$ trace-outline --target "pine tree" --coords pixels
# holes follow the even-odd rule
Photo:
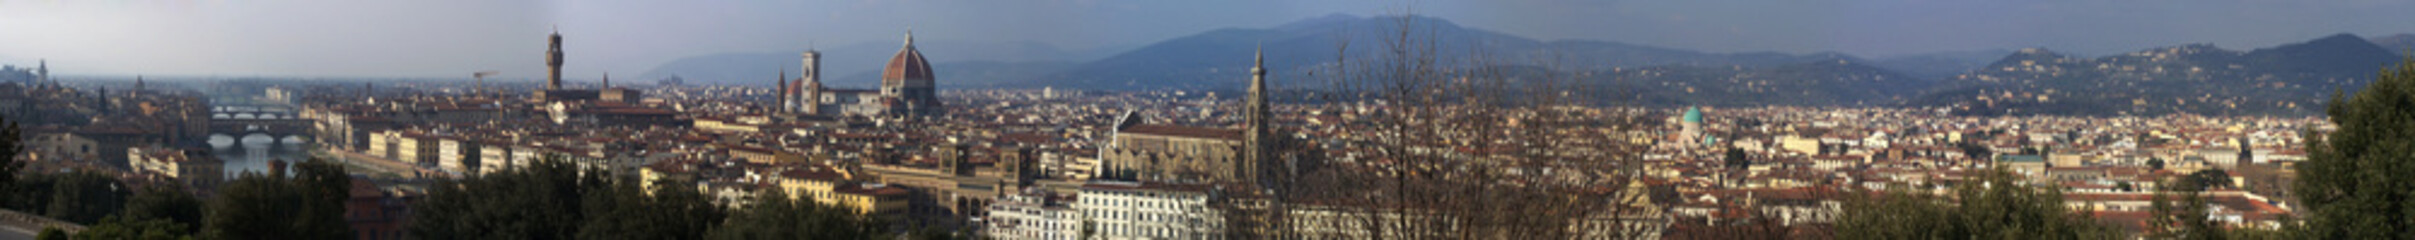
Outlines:
[[[202,236],[215,239],[340,239],[354,236],[344,216],[343,200],[349,198],[350,182],[349,175],[339,166],[324,160],[313,159],[297,164],[292,177],[247,173],[221,187],[216,198],[209,200],[208,210],[202,221]]]
[[[185,229],[189,229],[189,225],[164,219],[146,219],[138,220],[113,216],[105,219],[98,224],[89,227],[85,230],[74,234],[73,239],[106,240],[123,240],[130,239],[153,240],[166,240],[189,239],[193,236]]]
[[[194,233],[201,223],[205,206],[203,202],[190,193],[183,191],[178,187],[150,187],[134,195],[116,216],[126,222],[133,222],[153,220],[158,220],[176,223],[178,228],[174,228],[174,233],[186,235]]]
[[[710,239],[881,239],[890,238],[882,234],[886,226],[854,213],[848,209],[817,203],[805,198],[792,199],[779,191],[767,190],[760,194],[744,209],[732,214],[724,225],[714,230],[706,236]]]
[[[672,187],[659,188],[650,194],[642,190],[633,179],[618,177],[603,171],[581,171],[565,160],[555,157],[546,157],[529,166],[457,180],[440,181],[432,187],[429,194],[413,205],[414,215],[407,231],[420,239],[700,239],[725,221],[725,210],[711,202],[711,198],[692,188]]]
[[[2415,131],[2415,95],[2415,59],[2410,59],[2380,74],[2374,82],[2350,96],[2335,93],[2326,111],[2338,131],[2325,134],[2309,134],[2307,145],[2310,153],[2308,160],[2298,165],[2298,187],[2293,190],[2304,206],[2306,219],[2304,237],[2320,239],[2415,239],[2415,235],[2403,234],[2409,229],[2415,229],[2415,221],[2408,221],[2407,216],[2415,216],[2415,192],[2415,181],[2405,180],[2415,177]]]
[[[23,148],[21,141],[24,137],[17,123],[5,118],[7,116],[0,116],[0,128],[0,207],[15,206],[15,196],[19,196],[16,187],[18,183],[16,174],[24,165],[18,160]]]
[[[1981,173],[1955,186],[1950,197],[1926,196],[1895,190],[1877,197],[1861,194],[1848,201],[1838,219],[1836,238],[1841,239],[2112,239],[2119,235],[2116,231],[2064,206],[2059,190],[2021,185],[2013,173],[1998,170]]]
[[[119,211],[132,193],[129,187],[108,176],[90,172],[77,172],[73,173],[52,175],[56,179],[52,184],[47,207],[43,213],[50,218],[71,222],[88,224],[96,223],[103,218]]]
[[[430,188],[429,194],[412,206],[414,213],[407,231],[412,235],[424,239],[574,239],[583,220],[583,180],[574,165],[557,157],[547,157],[523,168],[457,180],[441,180]]]

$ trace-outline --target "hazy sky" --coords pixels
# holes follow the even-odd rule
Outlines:
[[[2369,36],[2415,32],[2414,0],[2121,0],[1514,0],[1444,1],[1238,0],[1190,1],[1127,0],[695,1],[587,0],[539,1],[469,0],[357,1],[289,0],[102,1],[0,0],[0,64],[32,65],[37,58],[51,59],[56,75],[106,75],[337,77],[460,77],[477,70],[502,70],[508,78],[537,77],[543,72],[544,35],[557,26],[567,39],[567,75],[578,78],[609,71],[632,76],[676,58],[716,53],[798,49],[810,44],[832,46],[873,41],[897,41],[911,27],[918,38],[960,41],[1038,41],[1076,50],[1106,46],[1133,46],[1218,28],[1261,28],[1339,12],[1361,16],[1409,12],[1446,18],[1464,25],[1542,39],[1594,39],[1713,51],[1843,52],[1876,57],[1924,52],[2040,47],[2085,54],[2103,54],[2185,43],[2211,43],[2230,49],[2258,48],[2344,32]]]

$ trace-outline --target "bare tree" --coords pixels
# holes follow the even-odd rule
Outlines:
[[[1399,15],[1385,33],[1372,57],[1358,61],[1348,38],[1337,43],[1335,63],[1317,68],[1316,78],[1331,85],[1320,106],[1321,110],[1349,115],[1355,128],[1312,145],[1344,147],[1329,157],[1322,152],[1284,152],[1286,157],[1325,156],[1320,168],[1269,176],[1278,179],[1245,194],[1259,197],[1225,203],[1240,214],[1226,217],[1250,221],[1230,227],[1255,229],[1234,236],[1292,239],[1630,239],[1655,237],[1666,221],[1636,179],[1640,135],[1634,135],[1640,110],[1604,107],[1588,101],[1589,89],[1599,89],[1546,64],[1538,69],[1509,65],[1551,63],[1547,58],[1528,62],[1505,61],[1471,42],[1448,42],[1439,29],[1410,15]],[[1444,49],[1468,49],[1464,54]]]

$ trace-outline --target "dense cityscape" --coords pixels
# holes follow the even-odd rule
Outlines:
[[[542,82],[490,80],[486,71],[461,80],[353,81],[271,78],[55,77],[51,61],[0,68],[0,119],[7,121],[9,159],[0,190],[0,239],[1145,239],[2224,239],[2335,239],[2404,238],[2401,215],[2406,187],[2398,182],[2414,66],[2399,63],[2353,76],[2310,70],[2257,78],[2304,78],[2350,88],[2322,96],[2179,95],[2176,105],[2160,105],[2166,92],[2077,89],[2055,83],[2092,67],[2112,76],[2165,76],[2163,67],[2140,70],[2114,63],[2174,64],[2211,46],[2159,49],[2098,60],[2075,60],[2028,48],[1959,76],[1980,85],[1929,91],[1856,92],[1826,104],[1739,104],[1699,96],[1790,94],[1751,73],[1660,67],[1558,72],[1433,63],[1458,53],[1418,46],[1461,43],[1440,39],[1385,39],[1367,59],[1297,64],[1300,53],[1258,47],[1208,60],[1227,67],[1194,76],[1219,88],[964,87],[919,46],[910,30],[880,59],[826,58],[821,49],[786,53],[797,62],[768,79],[614,79],[608,74],[563,72],[582,58],[562,46],[582,41],[577,32],[555,31],[525,42],[546,48],[519,61],[547,66]],[[2341,45],[2380,49],[2379,43],[2333,37],[2233,56]],[[2219,74],[2180,74],[2199,82],[2259,74],[2261,66],[2241,61]],[[1839,85],[1866,84],[1904,75],[1847,73],[1817,79]],[[880,65],[872,75],[825,74],[824,63]],[[1666,74],[1735,75],[1692,80]],[[1854,59],[1811,62],[1854,68]],[[1901,104],[1862,104],[1889,98]]]

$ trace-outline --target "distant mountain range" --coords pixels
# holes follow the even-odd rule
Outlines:
[[[2415,54],[2415,34],[2396,34],[2375,38],[2369,39],[2369,41],[2381,46],[2394,53],[2398,53],[2404,55]]]
[[[1415,37],[1425,39],[1410,44],[1430,44],[1437,56],[1485,55],[1480,61],[1448,62],[1446,67],[1475,67],[1497,65],[1549,65],[1560,69],[1584,71],[1644,66],[1724,66],[1769,67],[1840,58],[1859,59],[1840,53],[1790,54],[1771,52],[1732,53],[1713,53],[1604,41],[1584,40],[1542,41],[1457,25],[1446,20],[1427,17],[1359,17],[1344,15],[1332,15],[1285,24],[1269,29],[1222,29],[1163,41],[1036,79],[1016,81],[1006,87],[1032,87],[1043,86],[1097,89],[1236,89],[1243,86],[1252,51],[1264,49],[1269,67],[1278,78],[1300,79],[1319,66],[1330,66],[1346,56],[1350,59],[1373,59],[1398,39],[1402,25],[1410,26]]]
[[[1950,107],[1961,113],[1980,115],[2012,114],[2143,115],[2171,113],[2300,115],[2320,113],[2321,106],[2335,90],[2353,91],[2368,83],[2377,72],[2403,57],[2355,35],[2340,34],[2303,42],[2241,52],[2200,44],[2167,47],[2098,58],[2074,58],[2043,49],[2024,49],[1971,73],[1958,75],[1945,86],[1906,104],[1917,106]]]
[[[1999,49],[1984,50],[1958,51],[1917,54],[1877,59],[1872,65],[1925,79],[1945,79],[1980,68],[2013,53],[2013,50]]]
[[[1189,89],[1226,90],[1244,88],[1252,51],[1263,50],[1278,88],[1312,89],[1325,87],[1316,73],[1347,60],[1357,65],[1381,55],[1405,27],[1437,56],[1483,61],[1452,61],[1441,67],[1457,69],[1520,69],[1514,73],[1574,76],[1606,101],[1657,106],[1707,105],[1888,106],[1945,107],[1966,114],[2058,114],[2097,115],[2185,113],[2212,114],[2314,114],[2331,90],[2361,88],[2381,67],[2415,51],[2415,35],[2402,34],[2369,39],[2341,34],[2299,43],[2241,52],[2198,43],[2095,58],[2072,57],[2044,49],[1952,51],[1871,59],[1834,52],[1795,54],[1772,52],[1717,53],[1596,40],[1538,40],[1458,25],[1446,20],[1419,16],[1362,17],[1336,14],[1297,21],[1265,29],[1218,29],[1127,49],[1065,50],[1039,43],[917,42],[932,60],[942,88],[1033,87],[1115,90]],[[649,79],[677,74],[697,83],[767,85],[780,68],[796,71],[799,51],[718,54],[675,60],[643,75]],[[897,43],[864,43],[824,49],[826,74],[826,84],[864,88],[876,84],[877,69],[899,47]]]
[[[1610,93],[1594,97],[1600,100],[1656,106],[1708,105],[1717,106],[1755,106],[1772,105],[1795,106],[1886,106],[1912,98],[1939,83],[1871,65],[1867,60],[1838,57],[1824,60],[1760,67],[1711,67],[1678,65],[1595,71],[1578,76],[1589,76],[1584,81],[1598,83],[1590,86],[1603,87],[1594,92]]]

